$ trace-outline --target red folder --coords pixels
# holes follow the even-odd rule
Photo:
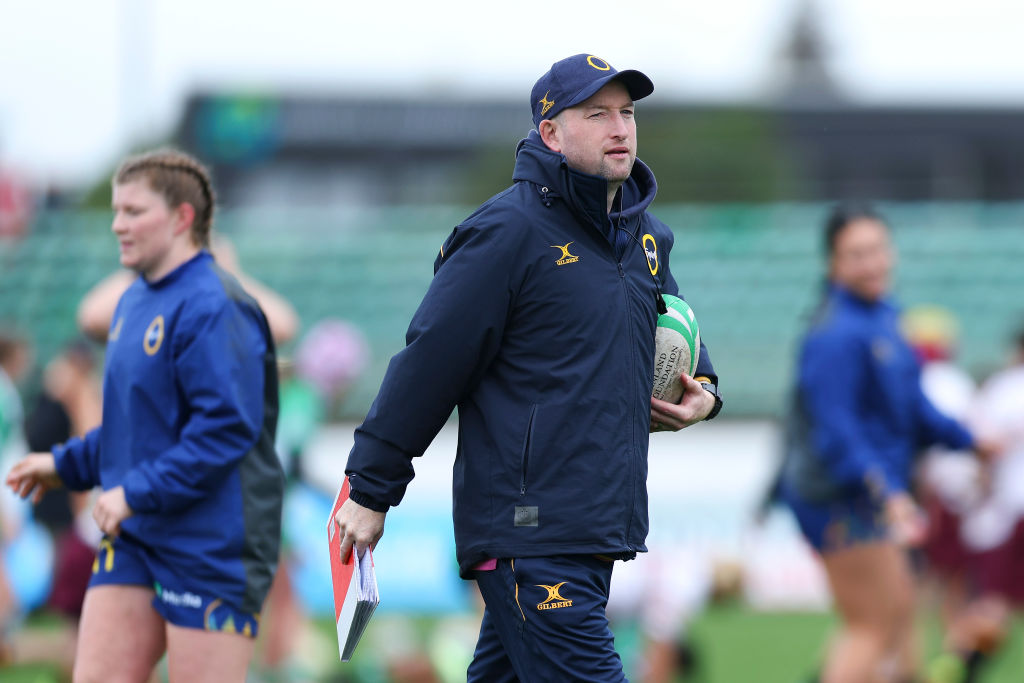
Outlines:
[[[371,552],[368,547],[359,559],[354,547],[347,562],[342,561],[340,548],[341,538],[334,520],[336,514],[349,495],[349,483],[346,476],[338,493],[331,513],[327,522],[327,530],[340,657],[343,662],[349,661],[362,634],[379,602],[379,597]]]

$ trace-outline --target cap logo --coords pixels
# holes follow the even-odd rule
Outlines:
[[[545,114],[554,106],[555,102],[552,100],[548,100],[547,97],[551,90],[548,90],[539,102],[542,106],[541,111],[541,117]]]
[[[609,64],[604,60],[590,54],[587,58],[587,63],[592,67],[600,71],[609,71],[611,68]]]

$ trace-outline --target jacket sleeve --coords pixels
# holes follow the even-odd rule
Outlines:
[[[974,448],[974,437],[958,421],[951,418],[936,408],[924,392],[920,381],[918,383],[916,398],[916,406],[919,446],[923,448],[937,444],[941,444],[953,450],[964,450]]]
[[[683,295],[679,293],[679,287],[671,272],[669,261],[669,256],[674,240],[671,232],[667,230],[669,237],[662,237],[665,247],[665,254],[664,263],[659,265],[664,269],[659,273],[662,292],[685,299]],[[697,366],[694,373],[695,378],[705,378],[717,387],[719,383],[719,378],[713,366],[709,352],[704,342],[703,334],[700,334],[700,349]],[[693,311],[700,327],[700,315],[699,311]]]
[[[211,306],[193,306],[179,322],[180,331],[175,334],[173,351],[179,390],[187,406],[187,415],[178,443],[150,461],[141,462],[128,472],[124,479],[125,499],[134,512],[174,512],[185,508],[202,498],[226,476],[255,444],[262,428],[264,404],[264,357],[269,351],[257,321],[243,308],[230,300]]]
[[[512,237],[522,232],[497,226],[459,225],[447,239],[435,264],[435,275],[408,329],[405,348],[392,358],[377,396],[363,424],[357,430],[346,468],[354,501],[380,511],[399,504],[414,473],[411,458],[421,456],[458,404],[479,382],[499,350],[513,298],[512,273],[518,262],[517,243]]]
[[[63,444],[55,446],[50,450],[54,456],[57,474],[67,489],[79,491],[90,489],[100,484],[99,469],[100,435],[102,426],[97,426],[82,437],[73,437]]]
[[[806,341],[800,358],[799,377],[800,399],[810,419],[812,441],[816,454],[823,459],[833,477],[842,485],[862,485],[870,492],[883,497],[906,489],[899,477],[873,456],[873,451],[863,435],[863,426],[858,404],[868,394],[866,387],[868,351],[860,341],[848,333],[830,328],[812,333]]]

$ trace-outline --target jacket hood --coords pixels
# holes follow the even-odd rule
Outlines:
[[[544,197],[562,197],[576,212],[584,214],[599,225],[606,225],[607,220],[628,222],[642,214],[652,202],[657,192],[657,186],[653,171],[637,157],[630,176],[622,186],[613,205],[612,213],[607,213],[607,182],[604,178],[579,171],[570,167],[565,156],[548,148],[542,141],[538,132],[534,129],[527,137],[519,142],[516,149],[516,161],[513,174],[513,181],[526,181],[539,185]]]

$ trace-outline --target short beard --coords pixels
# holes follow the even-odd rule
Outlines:
[[[610,183],[614,183],[623,184],[631,175],[632,169],[635,163],[635,157],[630,163],[625,175],[620,177],[617,172],[613,174],[606,161],[602,161],[597,175],[604,178]]]

